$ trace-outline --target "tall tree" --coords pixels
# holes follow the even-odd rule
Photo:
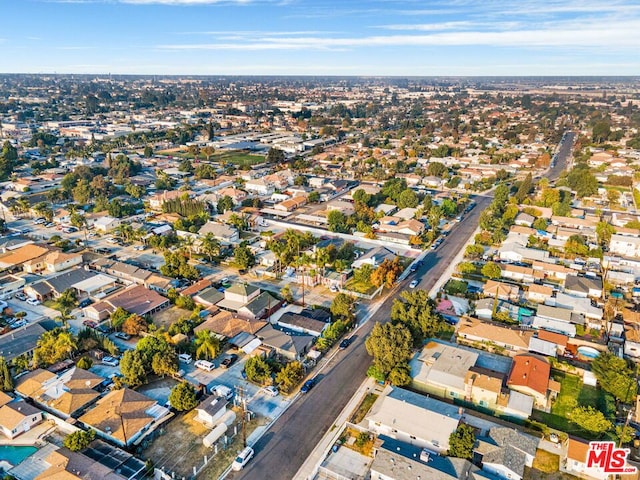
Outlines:
[[[411,333],[404,325],[400,324],[395,325],[390,323],[382,324],[376,323],[365,343],[367,351],[373,358],[374,365],[383,373],[386,375],[396,366],[407,362],[411,355],[413,343]]]
[[[195,343],[196,351],[196,358],[201,359],[203,358],[209,360],[218,356],[222,349],[220,340],[208,330],[201,330],[196,333]]]
[[[9,391],[13,390],[14,386],[14,381],[9,369],[9,367],[4,357],[0,355],[0,391]]]
[[[455,432],[452,432],[449,438],[449,446],[448,455],[454,457],[471,460],[473,456],[473,449],[476,439],[474,428],[466,424],[460,423]]]

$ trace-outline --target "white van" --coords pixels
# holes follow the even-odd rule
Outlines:
[[[215,365],[211,362],[203,360],[197,360],[194,365],[198,368],[209,372],[215,369]]]
[[[192,360],[192,359],[191,355],[184,353],[179,355],[179,361],[184,363],[187,364],[191,364]]]

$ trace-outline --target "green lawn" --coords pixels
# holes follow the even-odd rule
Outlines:
[[[554,428],[565,432],[578,434],[588,439],[594,436],[588,432],[583,431],[573,424],[567,418],[572,409],[578,406],[592,406],[604,413],[607,418],[611,419],[615,418],[615,404],[613,397],[600,389],[595,387],[583,385],[581,377],[552,370],[552,377],[561,383],[561,390],[551,409],[551,413],[534,410],[532,418]]]
[[[345,288],[352,291],[366,295],[370,295],[378,288],[374,286],[367,282],[359,282],[352,278],[345,284]]]
[[[233,164],[240,167],[245,166],[250,166],[266,162],[265,161],[265,157],[261,155],[255,155],[242,150],[235,150],[231,151],[226,151],[214,154],[210,157],[210,161],[215,162],[224,162]],[[171,156],[177,158],[194,160],[194,156],[191,152],[185,151],[166,150],[157,152],[157,154]],[[201,160],[206,160],[206,156],[201,154],[197,156]]]

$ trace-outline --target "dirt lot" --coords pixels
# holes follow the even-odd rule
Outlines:
[[[188,318],[192,313],[191,311],[183,309],[177,308],[175,306],[157,313],[153,317],[153,322],[158,328],[162,327],[168,329],[170,325],[182,318]]]
[[[525,468],[525,472],[523,478],[527,480],[567,480],[575,478],[573,476],[559,472],[559,456],[539,449],[536,454],[533,464],[533,468]]]
[[[201,439],[211,431],[195,420],[196,412],[194,410],[185,414],[179,414],[162,429],[162,433],[149,443],[142,455],[143,459],[151,459],[158,468],[164,467],[166,472],[174,472],[177,478],[189,478],[193,476],[193,466],[199,467],[203,465],[205,455],[209,457],[209,462],[205,469],[199,473],[198,478],[217,478],[230,464],[237,453],[242,447],[242,435],[238,434],[226,450],[221,450],[214,458],[213,450],[204,446]],[[254,420],[248,423],[247,433],[249,433],[259,425],[260,420]],[[228,431],[233,432],[232,427]]]

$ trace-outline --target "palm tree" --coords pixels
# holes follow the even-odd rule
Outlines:
[[[208,258],[211,262],[213,257],[219,255],[220,251],[220,242],[216,239],[212,233],[207,233],[201,242],[201,250]]]
[[[195,343],[196,347],[196,358],[201,359],[199,358],[211,359],[215,358],[221,351],[221,344],[219,339],[211,334],[210,330],[203,330],[196,333]]]
[[[181,243],[182,245],[185,249],[187,253],[189,260],[190,258],[191,260],[194,243],[194,239],[191,235],[187,235],[183,237],[181,237]]]
[[[76,351],[78,347],[76,339],[70,331],[66,330],[58,333],[56,341],[56,348],[58,351],[62,351],[66,352],[67,356],[72,357],[74,352]]]

